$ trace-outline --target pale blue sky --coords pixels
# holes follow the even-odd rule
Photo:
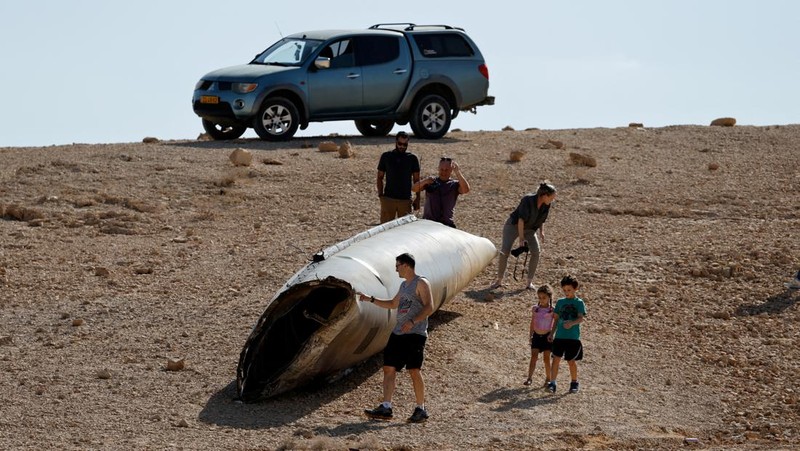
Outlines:
[[[733,116],[743,125],[800,124],[800,3],[792,0],[548,1],[437,2],[412,0],[371,7],[369,2],[348,0],[287,2],[194,0],[125,2],[93,0],[0,0],[0,90],[0,147],[80,143],[137,142],[148,135],[164,139],[194,139],[203,130],[190,105],[194,84],[203,74],[222,67],[245,63],[284,34],[323,28],[365,28],[376,23],[401,22],[448,24],[465,28],[483,52],[490,70],[490,94],[496,96],[496,105],[478,108],[478,114],[462,113],[451,126],[465,130],[499,130],[508,125],[520,130],[530,127],[546,129],[626,126],[633,121],[654,127],[683,124],[707,124],[716,117]],[[351,122],[313,123],[297,136],[357,133]],[[250,129],[244,137],[256,136]]]

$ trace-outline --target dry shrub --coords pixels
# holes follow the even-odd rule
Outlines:
[[[509,161],[514,162],[520,162],[523,158],[525,154],[525,152],[521,150],[514,150],[510,152],[510,154]]]
[[[264,158],[262,161],[263,164],[268,165],[282,165],[283,163],[277,160],[270,158]]]
[[[504,127],[503,126],[502,131],[515,131],[515,130],[512,126],[508,125]]]
[[[642,128],[644,127],[643,123],[636,123],[632,122],[628,124],[628,127],[633,128]]]
[[[735,125],[736,123],[736,119],[731,117],[724,117],[722,118],[718,118],[712,121],[710,125],[713,126],[718,126],[731,127]]]
[[[596,167],[597,163],[595,158],[590,156],[572,152],[569,155],[569,159],[572,164],[582,166],[592,167]]]

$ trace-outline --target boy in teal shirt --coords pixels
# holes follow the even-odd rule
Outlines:
[[[584,321],[586,313],[584,301],[576,296],[579,285],[578,280],[569,274],[562,279],[560,284],[565,296],[557,301],[554,311],[554,325],[547,339],[553,343],[552,352],[551,380],[548,386],[548,391],[556,392],[556,379],[558,372],[558,367],[562,358],[567,360],[571,378],[570,393],[577,393],[579,389],[577,365],[577,361],[582,360],[583,354],[582,344],[580,340],[580,324]]]

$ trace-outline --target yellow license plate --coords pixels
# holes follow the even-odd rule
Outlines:
[[[200,101],[200,103],[207,104],[218,104],[219,102],[219,97],[217,96],[201,96]]]

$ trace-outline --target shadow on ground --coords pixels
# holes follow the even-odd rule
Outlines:
[[[330,382],[322,380],[277,396],[258,403],[246,404],[239,401],[236,391],[236,381],[232,381],[226,386],[212,395],[199,415],[199,420],[214,425],[246,429],[266,429],[283,426],[292,423],[360,386],[382,368],[382,353],[371,357],[356,367],[346,371],[344,375]],[[381,423],[364,417],[363,421],[348,423],[318,432],[333,436],[364,432],[398,425],[394,423]],[[429,332],[433,331],[439,326],[454,320],[462,315],[455,312],[439,310],[429,319]],[[353,406],[354,414],[358,414],[365,406]],[[380,391],[380,386],[375,386],[376,393]]]
[[[763,313],[768,314],[780,314],[797,303],[800,298],[800,290],[794,290],[788,289],[782,293],[770,297],[764,302],[759,304],[741,305],[735,311],[735,316],[755,316]]]
[[[394,142],[393,135],[382,137],[365,137],[357,135],[343,135],[341,136],[324,136],[296,137],[286,141],[274,142],[266,141],[255,138],[242,138],[224,141],[184,141],[164,142],[160,144],[167,146],[199,149],[230,150],[241,148],[249,150],[292,150],[316,152],[321,141],[333,141],[339,144],[349,141],[353,147],[378,145],[385,146],[390,150]],[[415,144],[432,143],[445,145],[461,143],[465,140],[447,137],[436,140],[429,140],[415,139],[412,135],[410,149],[413,153]]]

